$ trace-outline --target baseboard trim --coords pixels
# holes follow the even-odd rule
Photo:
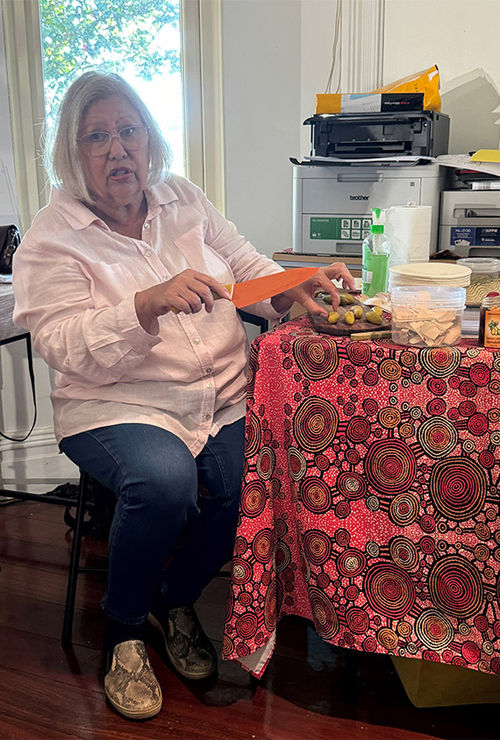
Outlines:
[[[35,430],[24,442],[14,442],[4,439],[0,440],[0,485],[5,488],[11,488],[20,490],[40,487],[46,491],[64,482],[78,480],[79,476],[78,468],[59,450],[52,427],[46,426]],[[11,432],[11,436],[19,435],[23,432]]]
[[[0,439],[0,454],[3,454],[4,452],[28,450],[43,446],[53,446],[55,451],[59,451],[52,426],[48,426],[33,430],[33,431],[27,439],[21,442],[9,440],[2,437]],[[23,431],[13,430],[5,433],[12,437],[22,437]]]

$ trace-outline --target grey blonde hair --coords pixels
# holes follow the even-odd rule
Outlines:
[[[148,132],[149,162],[148,185],[155,185],[168,174],[172,161],[171,149],[163,137],[158,126],[144,103],[136,92],[123,78],[116,74],[93,71],[88,71],[81,75],[67,90],[59,108],[58,119],[52,141],[48,141],[45,150],[45,165],[52,183],[61,187],[64,191],[78,199],[88,203],[94,202],[85,182],[78,143],[78,136],[81,123],[89,108],[94,102],[117,94],[124,96],[137,112]]]

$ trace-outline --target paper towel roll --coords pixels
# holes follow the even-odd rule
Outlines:
[[[384,231],[391,246],[389,266],[416,262],[428,262],[430,250],[432,206],[395,206],[384,210]]]

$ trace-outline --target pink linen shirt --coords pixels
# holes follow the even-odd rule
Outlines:
[[[195,457],[204,446],[208,437],[244,415],[248,346],[245,329],[231,301],[218,299],[210,315],[203,309],[196,314],[168,313],[159,318],[159,335],[152,336],[140,326],[134,304],[135,293],[171,278],[188,267],[210,275],[222,283],[241,281],[282,270],[275,262],[260,254],[211,204],[200,189],[183,178],[171,174],[166,181],[146,191],[148,209],[140,240],[117,234],[81,202],[54,188],[49,205],[38,213],[15,255],[13,281],[15,300],[14,322],[31,333],[36,350],[55,371],[52,399],[56,440],[93,428],[120,423],[147,423],[170,430],[184,441]],[[267,300],[248,308],[252,313],[271,319],[280,317]]]

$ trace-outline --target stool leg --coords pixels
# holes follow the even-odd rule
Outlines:
[[[72,548],[68,576],[62,636],[62,642],[63,646],[70,646],[72,642],[72,633],[77,580],[79,568],[82,531],[85,512],[86,495],[88,484],[88,474],[81,470],[78,496]]]

